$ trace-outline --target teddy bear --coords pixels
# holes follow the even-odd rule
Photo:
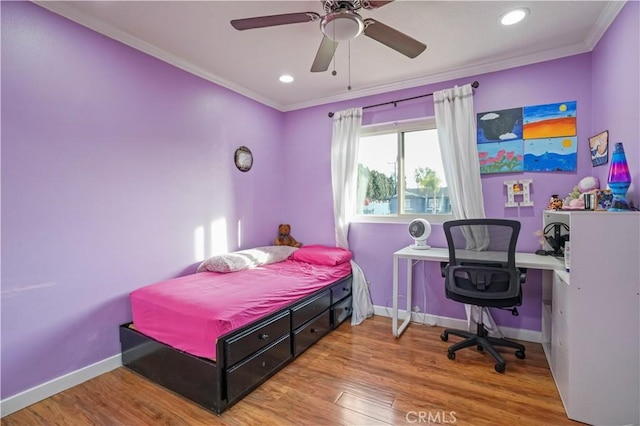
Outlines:
[[[280,224],[278,228],[278,236],[275,240],[275,246],[284,246],[301,247],[302,243],[298,242],[294,237],[290,235],[291,228],[289,224]]]

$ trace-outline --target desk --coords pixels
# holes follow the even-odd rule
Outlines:
[[[418,260],[444,262],[449,261],[449,253],[447,248],[414,249],[409,246],[397,251],[393,255],[393,299],[392,322],[392,330],[395,337],[399,337],[404,331],[409,324],[411,318],[412,304],[412,260]],[[543,256],[530,253],[516,253],[516,267],[546,270],[550,272],[544,275],[542,280],[548,280],[550,283],[553,278],[551,272],[565,273],[564,262],[552,256]],[[406,259],[407,269],[407,294],[406,298],[407,302],[406,307],[407,314],[403,323],[398,328],[398,277],[399,263],[400,259]],[[568,282],[568,273],[566,279]]]
[[[640,270],[637,263],[640,258],[640,214],[633,212],[546,211],[543,215],[543,230],[549,223],[558,222],[567,224],[571,231],[571,275],[565,271],[564,262],[553,257],[524,253],[516,253],[516,266],[542,270],[542,316],[541,343],[568,417],[587,424],[606,425],[640,424],[640,336]],[[411,304],[412,264],[414,260],[448,262],[448,249],[442,248],[419,250],[408,247],[394,253],[393,300],[393,334],[398,338],[410,322]],[[398,328],[398,265],[401,259],[407,260],[407,317],[402,325]]]

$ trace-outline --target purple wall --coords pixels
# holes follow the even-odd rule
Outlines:
[[[585,138],[607,128],[615,141],[623,140],[635,183],[632,198],[639,204],[638,62],[638,2],[629,2],[593,53],[530,66],[287,113],[279,112],[200,79],[68,21],[30,3],[2,2],[2,361],[2,399],[119,353],[117,325],[130,319],[128,293],[141,285],[192,272],[196,263],[195,232],[204,230],[204,257],[216,250],[243,248],[269,243],[280,220],[292,223],[294,237],[306,243],[334,244],[330,165],[331,122],[326,112],[426,93],[477,79],[481,83],[473,100],[478,111],[572,100],[578,100],[579,172],[484,176],[483,181],[487,216],[518,218],[524,224],[518,250],[532,251],[540,247],[533,233],[541,227],[541,214],[551,193],[567,194],[581,177],[593,174],[605,180],[607,167],[592,169]],[[391,253],[410,243],[405,224],[353,224],[350,236],[351,248],[371,283],[375,305],[391,306]],[[463,318],[461,305],[445,300],[437,264],[425,263],[415,267],[414,300],[429,314]],[[540,329],[540,273],[531,270],[520,318],[495,313],[500,324],[536,330]],[[434,115],[431,98],[368,111],[363,121],[367,124]],[[505,209],[505,178],[533,178],[533,207]],[[255,154],[254,168],[248,173],[237,172],[231,161],[236,146],[248,145]],[[445,246],[441,226],[434,226],[431,245]],[[222,232],[210,234],[211,224],[225,219]],[[285,163],[287,168],[270,166]]]
[[[600,177],[602,189],[606,186],[607,166],[592,168],[587,138],[605,128],[624,142],[634,181],[638,182],[640,133],[638,127],[639,106],[638,73],[639,57],[638,2],[630,2],[623,10],[594,53],[592,73],[592,54],[584,54],[548,62],[390,93],[310,108],[286,113],[285,125],[287,162],[292,165],[285,171],[290,197],[286,209],[296,230],[297,238],[309,242],[334,243],[333,222],[325,219],[331,216],[330,146],[332,123],[326,113],[351,107],[369,105],[419,95],[477,80],[481,83],[474,96],[474,108],[478,112],[507,108],[575,100],[578,108],[578,171],[571,173],[526,173],[487,175],[482,178],[487,217],[504,217],[518,219],[523,223],[517,250],[531,252],[541,247],[535,232],[541,229],[542,213],[553,193],[566,196],[582,177],[594,175]],[[371,284],[371,294],[375,305],[390,307],[392,302],[392,253],[411,243],[405,224],[375,224],[353,223],[350,232],[350,247]],[[413,300],[428,314],[464,318],[464,310],[460,304],[447,300],[444,296],[443,281],[437,264],[427,262],[414,267]],[[524,293],[524,301],[518,318],[500,310],[493,314],[499,324],[524,329],[541,330],[541,271],[530,270]],[[367,110],[362,121],[365,125],[434,115],[432,98],[425,98],[392,106]],[[511,178],[533,178],[532,195],[535,207],[505,208],[506,190],[503,181]],[[441,226],[435,224],[429,244],[442,247],[446,246]],[[637,206],[640,200],[637,182],[629,193]],[[313,158],[313,173],[310,165]]]
[[[474,109],[478,112],[524,106],[575,100],[578,106],[578,136],[581,141],[590,133],[591,101],[591,87],[590,54],[583,54],[559,60],[437,84],[287,113],[285,122],[287,149],[292,167],[286,171],[292,201],[306,197],[312,187],[313,201],[302,203],[290,202],[287,208],[298,231],[297,238],[314,242],[334,243],[332,222],[321,219],[331,214],[330,147],[332,120],[327,117],[327,112],[340,110],[352,106],[361,106],[414,96],[478,80],[480,84],[474,95]],[[541,230],[542,212],[546,207],[552,193],[567,195],[581,178],[592,173],[589,149],[578,147],[578,171],[571,173],[523,173],[488,175],[482,177],[486,216],[491,217],[504,217],[518,219],[523,224],[517,250],[532,252],[541,247],[534,232]],[[411,243],[405,224],[377,224],[353,223],[350,232],[350,247],[371,284],[372,299],[375,305],[392,307],[392,253]],[[461,304],[447,300],[444,295],[443,281],[438,264],[427,262],[414,267],[413,305],[420,305],[422,312],[442,316],[464,318],[464,310]],[[540,330],[541,317],[541,272],[532,270],[525,288],[524,302],[518,317],[512,317],[509,313],[496,312],[494,316],[499,324],[525,329]],[[363,124],[380,123],[434,115],[433,100],[428,98],[365,111]],[[503,181],[514,178],[531,178],[533,207],[505,208],[506,190]],[[305,154],[324,164],[314,166],[316,171],[308,178],[297,180],[292,178],[308,169],[304,162],[294,161]],[[446,247],[441,225],[434,225],[429,242],[433,246]]]
[[[632,180],[632,184],[627,195],[628,199],[633,200],[635,207],[640,207],[640,40],[640,1],[629,1],[592,52],[593,94],[592,135],[605,130],[609,130],[609,146],[611,151],[615,142],[623,142]],[[607,164],[594,169],[601,182],[606,182],[609,168]]]
[[[29,2],[2,2],[2,391],[2,399],[120,352],[117,325],[130,320],[128,293],[139,286],[194,271],[197,263],[195,233],[202,226],[205,246],[199,248],[207,257],[212,254],[210,229],[212,221],[226,219],[226,231],[214,235],[219,250],[270,244],[280,221],[282,178],[278,165],[282,156],[283,114],[77,25]],[[254,169],[241,174],[233,164],[233,153],[239,145],[248,145],[255,155]]]

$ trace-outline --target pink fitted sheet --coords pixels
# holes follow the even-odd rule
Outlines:
[[[216,359],[216,338],[276,311],[350,274],[351,270],[349,262],[334,266],[321,266],[293,260],[292,259],[252,269],[229,273],[203,272],[159,282],[133,291],[130,296],[134,327],[143,334],[178,349],[200,357]]]

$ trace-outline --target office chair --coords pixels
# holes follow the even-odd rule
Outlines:
[[[465,338],[448,348],[448,358],[453,360],[458,350],[476,345],[478,351],[486,351],[496,360],[495,370],[501,374],[505,371],[506,363],[502,355],[494,348],[500,346],[516,349],[515,356],[520,359],[525,359],[525,346],[506,339],[488,336],[488,332],[483,322],[485,312],[490,306],[510,310],[514,316],[518,314],[515,306],[521,305],[522,298],[521,285],[524,282],[526,271],[516,268],[515,259],[516,244],[520,228],[519,221],[500,219],[466,219],[445,222],[443,226],[449,249],[449,262],[443,269],[446,297],[455,301],[480,307],[481,310],[476,332],[447,329],[441,334],[441,339],[447,342],[450,334]]]

